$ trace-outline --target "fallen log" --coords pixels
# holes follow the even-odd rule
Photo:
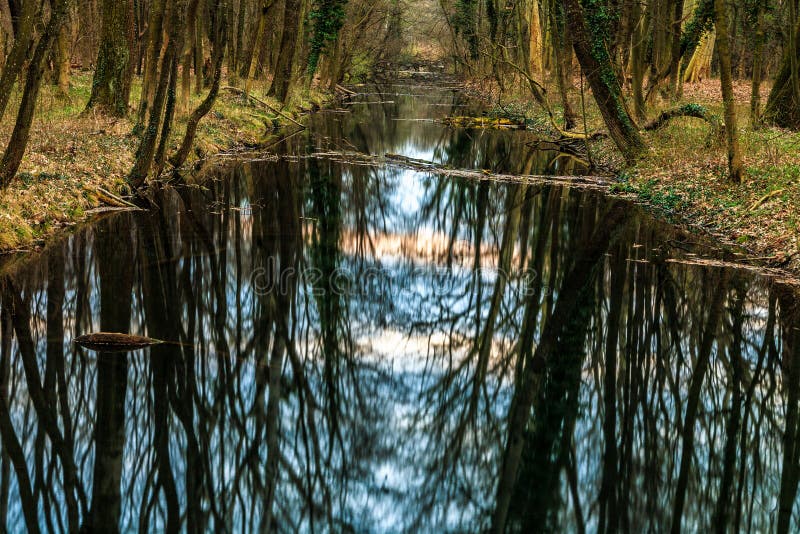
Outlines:
[[[719,117],[711,113],[705,108],[697,104],[687,104],[676,108],[671,109],[663,112],[655,119],[646,124],[643,129],[646,131],[652,131],[657,130],[666,125],[669,121],[679,117],[685,117],[698,118],[707,122],[712,128],[712,135],[716,141],[722,140],[725,132],[725,125]]]
[[[602,191],[606,191],[616,181],[612,179],[598,176],[559,176],[537,175],[514,175],[494,173],[484,169],[475,170],[463,169],[456,169],[434,162],[391,153],[387,153],[382,156],[369,154],[353,151],[326,151],[309,154],[305,158],[324,158],[348,164],[374,166],[394,166],[438,176],[453,177],[495,182],[560,185]]]
[[[305,129],[305,126],[289,116],[272,106],[262,100],[257,98],[241,89],[229,86],[226,86],[221,88],[223,89],[251,100],[263,106],[300,127]]]
[[[508,118],[473,117],[461,116],[453,116],[440,119],[440,122],[452,127],[483,129],[525,129],[525,122],[514,121]]]

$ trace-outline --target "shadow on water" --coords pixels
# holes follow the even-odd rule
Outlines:
[[[348,531],[353,532],[536,531],[789,530],[798,526],[800,364],[795,287],[742,270],[664,261],[722,254],[682,231],[655,221],[627,203],[571,188],[444,179],[399,169],[366,167],[313,158],[290,161],[237,163],[207,171],[205,186],[158,191],[158,211],[111,216],[5,269],[0,280],[0,521],[11,531]],[[363,105],[351,114],[321,114],[309,135],[292,139],[291,153],[311,152],[336,143],[372,153],[385,151],[504,172],[544,173],[553,154],[524,153],[518,132],[458,131],[427,122],[390,120],[426,114],[424,97],[396,97],[400,104]],[[175,342],[128,353],[93,353],[71,344],[73,337],[97,331],[132,332]],[[446,92],[433,101],[464,98]]]

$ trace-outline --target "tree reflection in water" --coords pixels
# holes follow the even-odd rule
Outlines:
[[[114,216],[3,270],[0,322],[0,521],[12,531],[275,531],[535,531],[788,530],[798,527],[800,362],[794,287],[747,272],[663,261],[691,250],[714,254],[682,232],[656,223],[629,205],[585,191],[537,185],[479,183],[310,159],[247,164],[217,169],[204,188],[186,187],[158,193],[159,211]],[[69,343],[74,336],[100,330],[129,331],[176,342],[129,354],[92,354]],[[475,152],[454,133],[434,156],[466,166],[490,153],[500,167],[509,164],[500,147]],[[552,157],[531,150],[514,172],[538,172]],[[382,142],[366,131],[345,134],[367,149]]]

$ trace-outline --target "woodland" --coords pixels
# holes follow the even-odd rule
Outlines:
[[[44,532],[682,532],[794,532],[800,529],[800,28],[800,0],[0,0],[0,531]]]

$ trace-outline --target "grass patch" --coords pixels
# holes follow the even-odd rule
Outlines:
[[[726,242],[744,244],[769,264],[779,264],[800,271],[800,159],[800,133],[767,126],[754,129],[749,123],[750,81],[742,80],[734,83],[741,146],[747,175],[742,185],[727,182],[727,163],[725,145],[710,138],[711,128],[705,121],[686,117],[674,119],[658,130],[643,133],[648,148],[636,164],[628,168],[609,138],[591,143],[592,158],[620,171],[621,182],[611,188],[611,193],[630,196],[675,220],[681,221],[723,237]],[[523,84],[502,94],[492,82],[484,80],[471,83],[469,87],[501,109],[509,109],[525,114],[528,126],[544,133],[551,129],[543,111],[533,103]],[[684,96],[679,102],[657,101],[648,107],[648,118],[657,117],[662,111],[684,105],[695,104],[720,117],[724,115],[718,79],[684,86]],[[575,78],[570,99],[578,115],[578,131],[605,132],[603,120],[586,87],[586,107],[580,105],[580,80]],[[556,105],[558,92],[556,87],[547,87],[556,117],[560,120],[561,111]],[[766,101],[770,89],[769,82],[762,85],[762,104]]]

